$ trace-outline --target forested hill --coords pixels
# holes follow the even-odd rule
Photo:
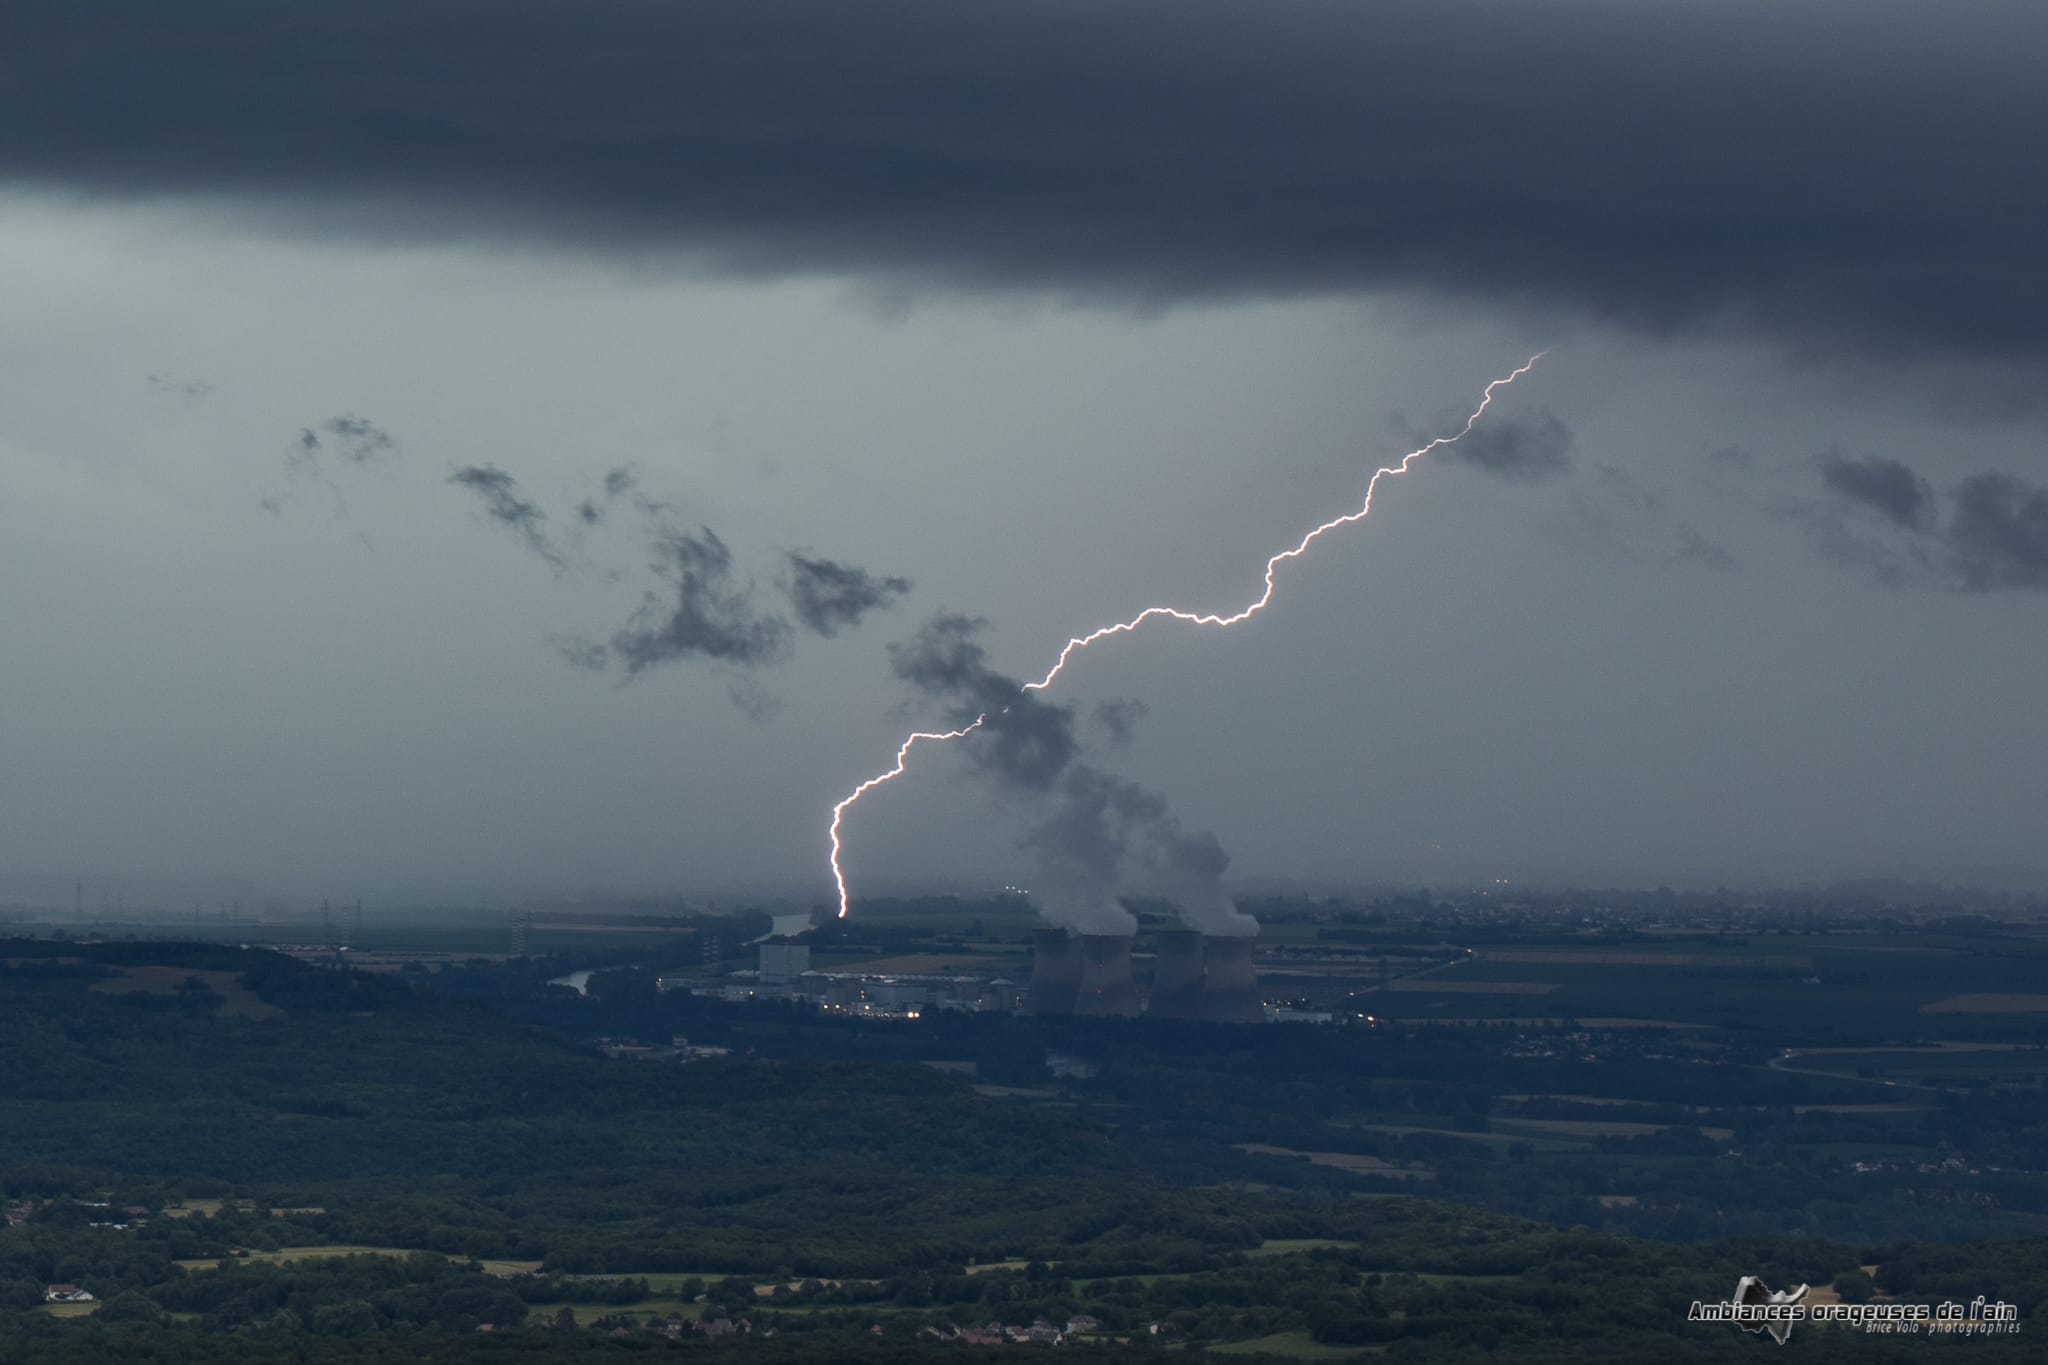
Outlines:
[[[277,1204],[347,1208],[336,1221],[434,1197],[448,1221],[413,1216],[414,1244],[485,1255],[535,1245],[537,1221],[566,1229],[549,1247],[571,1256],[584,1228],[644,1223],[651,1210],[693,1210],[689,1224],[854,1219],[888,1241],[919,1230],[905,1220],[916,1205],[957,1223],[966,1210],[945,1208],[949,1192],[974,1205],[1028,1212],[989,1188],[1042,1178],[1123,1183],[1135,1173],[1101,1128],[1066,1115],[999,1104],[930,1069],[901,1065],[713,1059],[685,1067],[619,1065],[473,1006],[375,977],[309,967],[277,954],[204,945],[0,943],[0,1002],[11,1044],[0,1052],[0,1139],[13,1192],[116,1189],[121,1203],[249,1189]],[[756,1254],[726,1237],[717,1264],[787,1261],[789,1237]],[[777,1199],[801,1193],[804,1213],[776,1210]],[[829,1255],[809,1269],[846,1269]]]
[[[10,1225],[0,1232],[0,1361],[576,1361],[716,1350],[763,1362],[984,1359],[961,1328],[1057,1332],[1084,1358],[1229,1344],[1245,1360],[1389,1354],[1436,1361],[1716,1360],[1759,1348],[1735,1328],[1687,1323],[1686,1304],[1726,1293],[1740,1274],[1829,1286],[1846,1297],[2003,1295],[2034,1316],[2048,1305],[2048,1243],[1864,1247],[1773,1236],[1676,1247],[1310,1181],[1291,1192],[1171,1183],[1148,1156],[1169,1148],[1158,1134],[1130,1143],[1136,1106],[981,1094],[954,1076],[906,1062],[730,1056],[687,1063],[620,1061],[510,1021],[488,1007],[261,951],[202,945],[0,943],[0,1172]],[[1901,1359],[1927,1348],[1837,1332],[1801,1340],[1813,1360]],[[1976,1360],[2021,1360],[2031,1340],[1960,1345]]]

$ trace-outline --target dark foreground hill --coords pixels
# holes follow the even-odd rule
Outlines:
[[[899,1063],[734,1056],[683,1065],[612,1061],[492,1012],[375,977],[310,967],[276,954],[200,945],[0,943],[0,1171],[10,1214],[0,1237],[0,1361],[578,1361],[718,1351],[760,1361],[984,1359],[987,1351],[960,1334],[1061,1335],[1064,1349],[1106,1356],[1229,1346],[1244,1359],[1355,1352],[1425,1360],[1716,1360],[1772,1346],[1729,1326],[1686,1322],[1691,1301],[1724,1297],[1741,1274],[1835,1286],[1845,1298],[2005,1298],[2029,1314],[2048,1305],[2048,1247],[2043,1242],[1872,1248],[1772,1237],[1680,1247],[1544,1225],[1425,1200],[1168,1184],[1098,1117],[989,1097],[934,1069]],[[1794,1340],[1813,1359],[1903,1359],[1930,1347],[1813,1327]],[[1980,1361],[2025,1359],[2033,1320],[2016,1337],[1947,1345]],[[56,1285],[92,1298],[46,1304]]]

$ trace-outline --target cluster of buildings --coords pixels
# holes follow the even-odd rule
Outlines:
[[[728,1056],[732,1049],[722,1046],[692,1045],[685,1036],[675,1035],[667,1046],[645,1043],[636,1039],[605,1036],[593,1040],[604,1056],[614,1059],[670,1060],[688,1062]]]
[[[1024,990],[1002,977],[812,970],[809,945],[790,937],[772,937],[758,943],[757,969],[734,980],[710,981],[685,977],[661,979],[661,989],[687,989],[698,995],[732,1001],[757,1000],[801,1000],[823,1012],[878,1017],[915,1018],[939,1010],[1014,1012],[1022,1006]]]
[[[1155,971],[1142,1011],[1155,1017],[1255,1023],[1265,1018],[1257,984],[1252,935],[1212,935],[1189,930],[1160,932]],[[1034,934],[1034,966],[1023,1008],[1031,1013],[1094,1016],[1129,1016],[1141,1013],[1141,1001],[1132,970],[1132,934],[1072,934],[1063,929],[1041,929]]]
[[[145,1223],[153,1211],[146,1205],[126,1205],[117,1210],[107,1201],[76,1201],[78,1207],[93,1210],[105,1210],[104,1214],[89,1216],[87,1226],[94,1228],[125,1230]],[[4,1220],[7,1227],[16,1227],[26,1223],[41,1205],[33,1197],[7,1202],[4,1207]]]
[[[713,1338],[754,1334],[755,1329],[751,1319],[744,1317],[736,1319],[722,1317],[697,1320],[673,1313],[666,1319],[649,1320],[642,1326],[635,1315],[626,1313],[624,1319],[636,1325],[610,1325],[607,1334],[614,1338],[627,1338],[639,1333],[652,1333],[675,1341],[692,1334]],[[486,1322],[476,1325],[476,1333],[497,1334],[505,1330],[496,1324]],[[594,1330],[604,1330],[611,1319],[605,1318],[592,1324]],[[531,1329],[546,1326],[540,1319],[529,1319],[527,1327]],[[776,1336],[776,1330],[771,1327],[760,1333],[765,1337]]]
[[[1069,1320],[1061,1327],[1041,1317],[1028,1326],[1008,1325],[993,1320],[981,1327],[961,1328],[950,1324],[944,1328],[929,1326],[921,1329],[918,1335],[933,1340],[973,1345],[1034,1344],[1063,1345],[1069,1337],[1097,1330],[1099,1321],[1092,1316],[1082,1315]]]
[[[758,942],[757,970],[734,979],[664,978],[661,986],[726,1000],[792,1000],[808,1002],[823,1013],[914,1019],[941,1010],[1092,1016],[1150,1016],[1230,1022],[1257,1022],[1268,1017],[1258,989],[1253,937],[1177,930],[1158,933],[1156,963],[1149,989],[1140,987],[1133,972],[1133,934],[1076,934],[1059,927],[1035,931],[1033,966],[1026,986],[1001,977],[813,970],[809,945],[794,937],[774,936]]]

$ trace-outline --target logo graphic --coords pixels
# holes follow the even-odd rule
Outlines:
[[[2015,1335],[2021,1327],[2018,1306],[1980,1295],[1967,1303],[1946,1300],[1938,1304],[1901,1302],[1888,1299],[1862,1303],[1824,1302],[1812,1305],[1803,1302],[1810,1291],[1806,1283],[1788,1291],[1772,1291],[1757,1275],[1740,1278],[1729,1300],[1714,1302],[1694,1301],[1687,1321],[1733,1323],[1752,1333],[1767,1333],[1782,1346],[1787,1343],[1794,1323],[1809,1321],[1860,1330],[1868,1334],[1971,1336]]]
[[[1739,1307],[1767,1308],[1799,1303],[1809,1293],[1809,1285],[1802,1284],[1792,1291],[1771,1291],[1757,1276],[1742,1276],[1730,1300]],[[1782,1347],[1789,1339],[1793,1322],[1799,1315],[1787,1314],[1783,1316],[1772,1315],[1753,1322],[1737,1318],[1738,1324],[1750,1332],[1768,1332]]]
[[[1789,1339],[1793,1323],[1805,1319],[1808,1311],[1801,1302],[1809,1292],[1809,1285],[1803,1284],[1790,1291],[1771,1291],[1758,1276],[1740,1277],[1730,1300],[1714,1303],[1694,1302],[1688,1315],[1690,1321],[1732,1322],[1751,1332],[1768,1332],[1782,1347]]]

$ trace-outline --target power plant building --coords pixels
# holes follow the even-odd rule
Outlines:
[[[1024,1009],[1039,1014],[1099,1016],[1126,1016],[1138,1013],[1138,999],[1131,964],[1132,935],[1107,934],[1073,934],[1061,927],[1034,931],[1034,964]]]
[[[1133,935],[1083,934],[1076,939],[1080,949],[1081,973],[1072,1013],[1085,1016],[1130,1016],[1138,1013],[1138,1002],[1131,962]]]
[[[795,989],[800,979],[810,968],[810,946],[804,943],[772,938],[759,943],[757,983],[762,993],[785,994]]]
[[[1200,1017],[1205,974],[1201,933],[1190,930],[1176,930],[1159,933],[1156,963],[1147,1010],[1148,1014],[1157,1017],[1187,1019]]]
[[[1263,1004],[1258,990],[1254,955],[1255,941],[1251,936],[1230,936],[1210,935],[1203,938],[1205,978],[1199,1017],[1210,1020],[1233,1022],[1256,1022],[1264,1019]]]
[[[1222,1022],[1258,1022],[1267,1017],[1258,987],[1253,935],[1212,935],[1184,928],[1157,934],[1157,955],[1148,993],[1142,993],[1133,974],[1133,934],[1076,934],[1065,928],[1042,928],[1033,933],[1033,968],[1026,988],[1001,978],[812,969],[809,943],[775,933],[757,942],[758,970],[718,980],[683,977],[664,979],[662,989],[682,988],[726,999],[804,1000],[827,1012],[915,1018],[935,1010],[1005,1011],[1089,1017],[1130,1017],[1145,1011],[1154,1017]]]
[[[1079,941],[1064,929],[1051,928],[1034,931],[1034,962],[1025,1004],[1026,1012],[1040,1014],[1074,1014],[1082,985],[1083,969]]]
[[[1258,1022],[1265,1016],[1257,985],[1253,936],[1204,935],[1190,930],[1162,932],[1147,1013],[1156,1017],[1231,1022]]]

